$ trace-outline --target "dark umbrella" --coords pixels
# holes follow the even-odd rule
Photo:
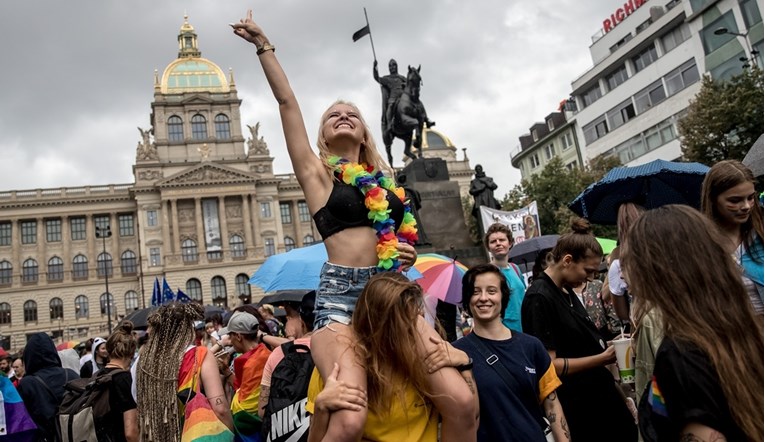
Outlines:
[[[756,140],[742,161],[742,163],[748,167],[753,173],[755,177],[763,176],[763,135],[759,135],[761,136]]]
[[[309,293],[313,292],[313,290],[280,290],[273,294],[265,296],[258,302],[258,305],[269,304],[274,305],[278,305],[286,302],[301,303],[304,296]]]
[[[529,263],[533,265],[540,251],[554,248],[559,238],[559,235],[544,235],[542,236],[534,237],[514,245],[511,249],[508,257],[510,261],[518,265]]]
[[[689,163],[655,160],[642,165],[631,167],[619,167],[611,170],[599,181],[589,186],[568,205],[571,210],[593,223],[615,225],[617,220],[618,207],[625,202],[633,202],[650,210],[668,204],[683,204],[699,208],[700,202],[701,185],[709,167],[699,163]]]
[[[152,313],[158,309],[158,305],[136,310],[131,312],[124,317],[124,320],[128,320],[132,322],[136,330],[146,330],[148,326],[148,318]]]
[[[206,321],[216,314],[220,314],[222,316],[224,312],[224,308],[214,305],[205,305],[204,308],[204,318]]]

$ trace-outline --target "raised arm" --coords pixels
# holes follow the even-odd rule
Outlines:
[[[317,188],[312,186],[328,187],[331,183],[323,168],[321,161],[311,149],[304,122],[297,100],[286,76],[275,55],[275,49],[259,25],[252,20],[252,10],[248,10],[246,18],[237,23],[230,24],[235,34],[256,46],[258,56],[266,78],[279,105],[280,115],[287,148],[296,176],[303,189]]]

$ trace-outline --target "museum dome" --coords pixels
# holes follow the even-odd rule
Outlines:
[[[178,58],[169,64],[164,70],[160,84],[160,92],[167,94],[171,94],[191,92],[229,92],[230,88],[224,72],[214,63],[202,57],[198,47],[197,36],[193,27],[188,22],[188,16],[185,17],[178,36],[179,48]]]
[[[423,142],[422,144],[423,150],[428,149],[426,150],[448,149],[455,150],[456,148],[449,138],[441,133],[435,130],[427,128],[423,128]]]

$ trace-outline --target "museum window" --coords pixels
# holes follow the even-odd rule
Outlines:
[[[110,219],[109,215],[99,215],[93,217],[94,223],[96,230],[106,231],[110,229]]]
[[[139,302],[139,298],[138,294],[134,291],[130,290],[125,293],[125,308],[127,313],[140,309]]]
[[[700,34],[705,53],[707,56],[730,41],[737,37],[731,33],[739,33],[738,29],[732,10],[730,10],[703,28]],[[714,34],[715,30],[722,27],[726,28],[729,32],[719,35]]]
[[[64,318],[63,302],[61,298],[55,297],[50,300],[49,305],[50,317],[51,321],[55,320],[59,320]]]
[[[200,114],[196,114],[191,118],[192,134],[192,140],[206,140],[208,136],[207,135],[207,126],[205,117]]]
[[[229,244],[232,256],[235,257],[242,257],[246,256],[246,250],[243,237],[239,235],[232,235],[229,240]]]
[[[146,214],[147,220],[147,226],[152,227],[158,226],[157,225],[157,210],[147,210]]]
[[[84,279],[88,278],[88,260],[84,255],[80,254],[73,258],[72,271],[72,275],[74,279]]]
[[[112,261],[112,256],[108,253],[105,252],[98,255],[97,260],[97,276],[99,277],[112,276],[113,272]]]
[[[251,288],[249,284],[249,277],[244,274],[240,274],[235,277],[236,292],[238,297],[251,297]]]
[[[37,241],[37,225],[36,221],[21,221],[21,240],[22,244],[35,244]]]
[[[83,295],[80,295],[75,298],[75,316],[77,319],[84,318],[89,318],[89,302],[87,296]]]
[[[311,221],[311,217],[309,209],[307,204],[306,201],[298,201],[298,213],[300,222],[309,222]]]
[[[192,263],[196,263],[198,260],[198,250],[196,241],[190,239],[186,239],[181,243],[182,258],[183,262]]]
[[[150,255],[150,266],[159,266],[161,265],[161,261],[160,248],[156,247],[153,247],[149,249]]]
[[[284,239],[285,249],[287,252],[294,249],[296,246],[294,239],[288,236],[287,235]]]
[[[644,69],[658,59],[658,57],[655,44],[652,42],[649,46],[632,58],[632,61],[635,68],[635,73],[639,72]]]
[[[47,277],[48,281],[59,281],[63,280],[64,273],[63,268],[63,261],[60,257],[54,256],[48,262],[48,268]]]
[[[134,236],[134,218],[133,214],[123,214],[118,216],[119,232],[119,236]]]
[[[107,315],[107,304],[108,306],[109,313],[114,314],[116,305],[114,304],[114,300],[111,293],[103,293],[100,297],[100,311],[101,315]]]
[[[12,320],[11,306],[8,302],[0,303],[0,324],[11,324]]]
[[[2,222],[0,225],[0,246],[10,246],[12,243],[12,222]]]
[[[168,140],[171,142],[180,142],[184,141],[183,126],[183,122],[181,118],[175,115],[168,118],[168,124],[167,122],[168,132]]]
[[[36,283],[38,280],[38,264],[36,260],[29,258],[23,262],[22,269],[22,282],[27,283]]]
[[[48,243],[55,242],[60,242],[62,238],[62,230],[61,219],[50,219],[45,221],[46,231],[46,240]]]
[[[5,260],[0,261],[0,285],[12,285],[12,269],[13,271],[12,265],[9,261]]]
[[[191,299],[196,302],[203,303],[203,298],[201,282],[197,279],[193,278],[186,281],[186,292]]]
[[[215,116],[214,123],[215,121],[216,138],[220,140],[227,140],[231,138],[230,123],[229,118],[224,114],[219,114]]]
[[[121,254],[121,273],[124,275],[133,275],[137,273],[137,263],[136,254],[130,250],[127,250]]]
[[[271,213],[271,206],[270,202],[261,202],[260,205],[260,212],[261,218],[271,218],[272,214]]]
[[[36,301],[29,300],[24,303],[23,307],[24,315],[24,322],[36,322],[38,318],[37,305]]]
[[[309,235],[305,235],[303,239],[303,245],[306,246],[311,245],[315,243],[315,240],[313,235],[307,234]]]
[[[291,224],[292,222],[291,204],[288,202],[280,202],[279,205],[281,220],[282,224]]]
[[[265,238],[264,245],[264,251],[265,257],[268,257],[273,255],[277,253],[276,252],[275,242],[274,238],[268,237],[270,238]]]
[[[86,217],[73,217],[69,219],[70,226],[71,240],[86,240]]]
[[[213,305],[224,308],[228,307],[227,306],[227,300],[226,283],[224,278],[220,276],[214,276],[211,281],[211,292]]]

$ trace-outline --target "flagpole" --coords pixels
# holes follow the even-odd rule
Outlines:
[[[376,59],[376,55],[371,32],[371,27],[370,27],[366,9],[364,6],[365,21],[366,19],[367,28],[369,29],[369,33],[371,46],[373,53],[373,57],[375,62],[377,61]]]

